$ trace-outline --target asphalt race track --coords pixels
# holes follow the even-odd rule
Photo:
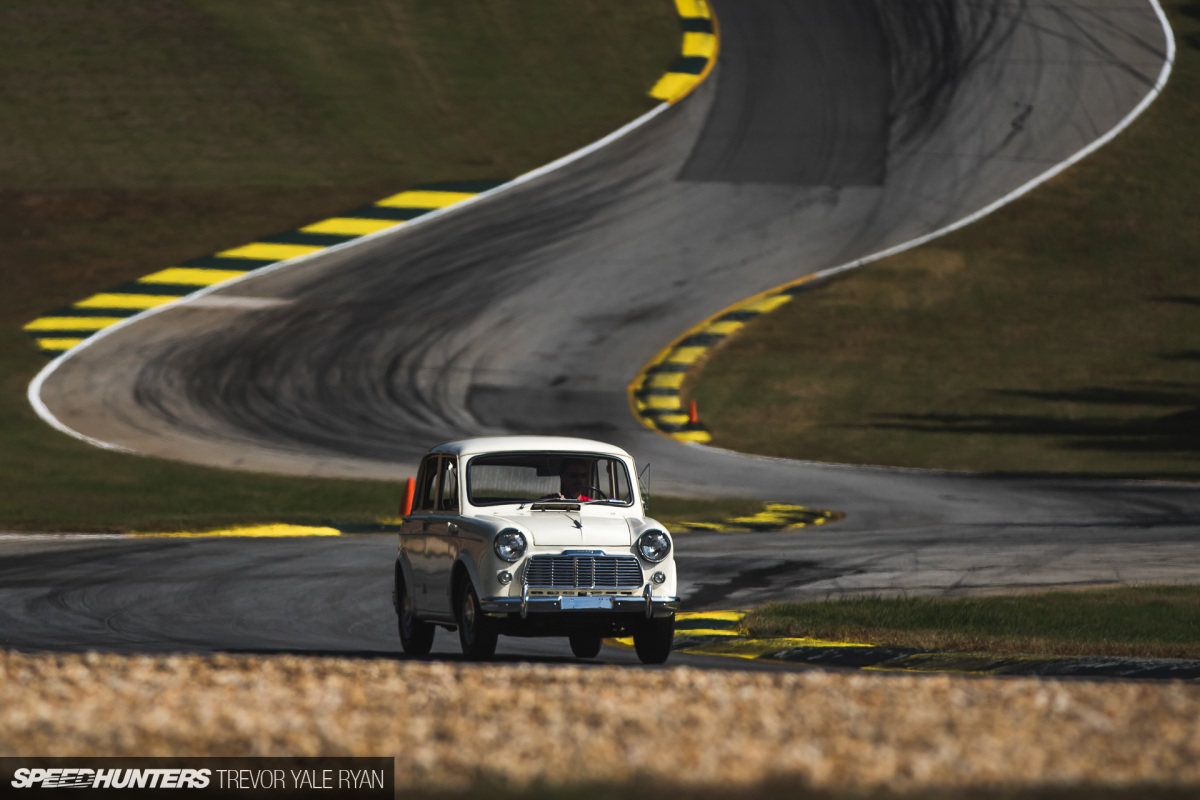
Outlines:
[[[737,300],[819,270],[839,266],[962,220],[1055,166],[1109,131],[1153,89],[1168,47],[1160,22],[1146,0],[1055,2],[932,0],[920,4],[862,0],[715,0],[723,47],[717,69],[693,95],[612,144],[568,166],[462,209],[348,250],[323,254],[100,336],[61,363],[42,385],[41,399],[60,421],[87,436],[136,451],[224,467],[327,476],[404,478],[429,445],[470,435],[501,432],[566,433],[613,441],[652,465],[652,490],[672,494],[749,496],[845,511],[845,521],[804,533],[680,536],[677,547],[688,608],[735,607],[783,597],[822,597],[844,592],[940,592],[1194,579],[1200,560],[1200,491],[1181,485],[1033,477],[1003,477],[824,465],[758,458],[675,442],[641,427],[630,414],[625,389],[639,368],[683,330]],[[2,605],[0,644],[50,649],[396,651],[387,587],[394,542],[356,536],[328,541],[211,542],[160,540],[5,544],[0,564]]]

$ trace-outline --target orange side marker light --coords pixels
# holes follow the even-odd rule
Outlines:
[[[699,422],[697,406],[695,399],[690,400],[689,415],[689,420],[690,424],[695,425]]]
[[[403,504],[400,512],[400,516],[405,517],[409,516],[412,510],[415,492],[415,478],[409,477],[406,482],[405,494]]]

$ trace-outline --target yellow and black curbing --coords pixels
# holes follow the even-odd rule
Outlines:
[[[672,530],[706,532],[736,533],[745,532],[775,532],[792,531],[814,526],[818,526],[838,521],[846,517],[843,512],[811,508],[797,505],[778,503],[766,503],[762,511],[753,515],[727,518],[718,522],[684,522],[674,523],[670,526]]]
[[[818,668],[851,669],[890,672],[1092,678],[1200,680],[1200,661],[1157,658],[1034,655],[931,650],[866,643],[822,640],[813,638],[751,638],[741,626],[747,611],[720,611],[677,613],[673,651],[683,653],[771,661]],[[616,640],[624,645],[633,640]]]
[[[677,612],[675,620],[675,637],[677,641],[690,637],[717,638],[738,637],[742,635],[740,625],[747,612],[735,610],[719,610],[702,612]]]
[[[316,253],[330,247],[401,226],[407,221],[458,203],[508,182],[497,180],[422,185],[343,214],[287,232],[176,265],[94,295],[31,321],[23,327],[47,356],[57,356],[77,346],[100,331],[143,312],[273,264]],[[705,0],[675,0],[683,30],[681,55],[649,92],[655,98],[674,104],[686,96],[710,73],[718,54],[718,36],[715,18]]]
[[[711,434],[701,421],[693,422],[689,413],[684,408],[680,391],[687,373],[705,357],[710,350],[758,316],[776,310],[798,294],[816,286],[815,276],[807,276],[787,285],[752,297],[726,309],[692,328],[662,351],[640,371],[628,388],[630,404],[638,420],[647,427],[681,441],[707,443],[712,440]]]
[[[650,91],[651,96],[672,104],[684,98],[705,79],[715,64],[719,48],[719,39],[716,21],[707,2],[703,0],[675,0],[676,8],[681,20],[683,35],[681,55]]]
[[[476,181],[425,185],[387,197],[377,202],[304,227],[173,266],[92,296],[32,321],[23,327],[46,355],[56,356],[81,343],[98,332],[137,314],[264,267],[397,227],[426,214],[456,204],[504,183],[500,181]]]

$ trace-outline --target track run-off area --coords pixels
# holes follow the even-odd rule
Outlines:
[[[1114,134],[1154,97],[1168,74],[1173,40],[1159,8],[1146,0],[1051,2],[933,0],[918,4],[860,0],[714,2],[721,56],[690,97],[650,113],[603,146],[446,213],[217,288],[103,332],[53,362],[31,389],[31,398],[64,429],[110,447],[226,468],[318,476],[403,480],[427,448],[442,441],[505,432],[570,434],[614,442],[651,467],[651,493],[754,498],[845,512],[838,523],[791,533],[687,533],[676,539],[686,609],[745,608],[766,601],[863,593],[946,593],[1192,580],[1200,564],[1200,489],[1178,484],[1036,476],[996,476],[819,464],[747,456],[677,441],[647,428],[630,411],[629,384],[671,341],[738,301],[814,274],[828,274],[968,222],[1062,168]],[[9,647],[62,650],[398,653],[389,597],[394,540],[365,536],[284,540],[14,540],[4,543],[0,642]],[[508,654],[566,655],[566,643],[508,644]],[[455,652],[454,642],[440,638],[434,652]],[[606,660],[633,661],[607,647]]]

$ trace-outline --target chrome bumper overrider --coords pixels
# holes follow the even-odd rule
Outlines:
[[[540,595],[524,597],[493,597],[481,599],[480,604],[486,614],[506,614],[515,613],[525,615],[531,613],[582,611],[606,611],[639,613],[649,616],[668,616],[679,609],[679,598],[675,597],[617,596],[549,596]]]

